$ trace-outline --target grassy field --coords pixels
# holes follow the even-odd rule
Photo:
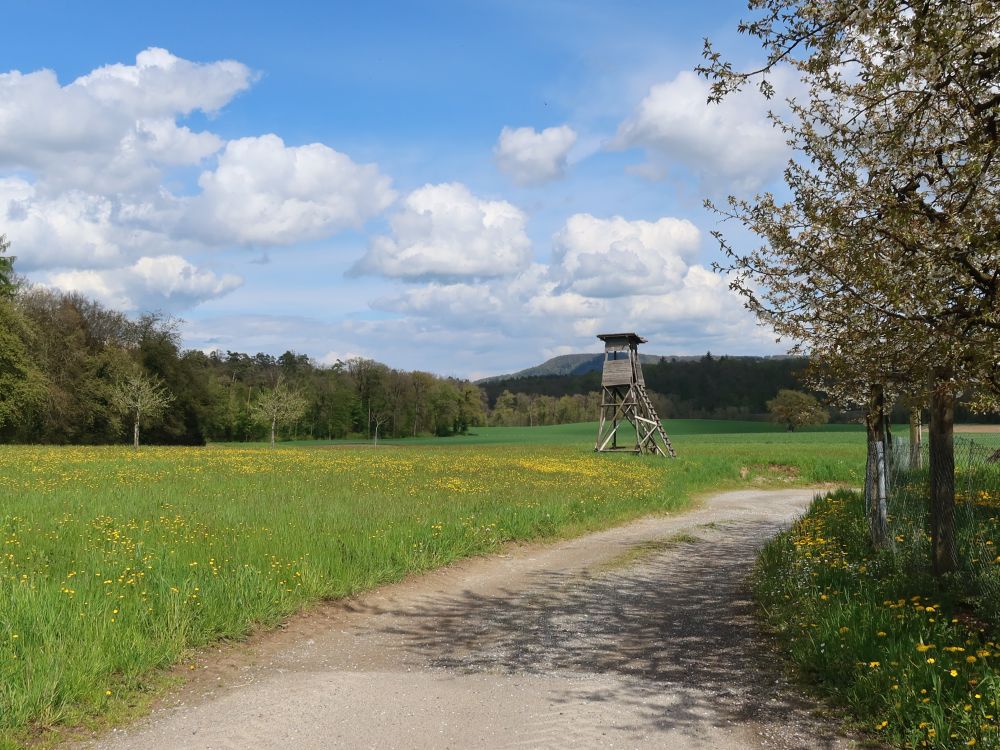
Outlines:
[[[474,437],[371,447],[325,446],[166,448],[68,447],[0,447],[0,746],[18,746],[61,727],[103,723],[128,714],[187,650],[223,638],[241,638],[319,600],[340,597],[466,556],[491,552],[512,541],[573,535],[650,513],[680,510],[706,490],[743,486],[860,482],[864,437],[854,432],[712,434],[711,426],[674,423],[672,431],[680,456],[678,460],[592,453],[594,425],[481,431]]]
[[[474,427],[465,435],[458,435],[446,438],[422,437],[380,441],[380,443],[405,445],[424,444],[440,445],[446,442],[461,445],[523,444],[542,445],[575,445],[592,448],[597,434],[598,422],[590,422],[538,427]],[[686,437],[695,438],[718,435],[767,435],[780,442],[786,440],[825,440],[830,434],[849,433],[862,434],[861,425],[849,424],[824,425],[818,428],[806,428],[790,434],[783,426],[765,421],[707,420],[668,420],[666,427],[670,439]],[[316,441],[311,440],[287,441],[283,445],[315,446],[321,444],[363,444],[368,440],[348,439],[350,440]],[[241,442],[226,445],[246,445]]]
[[[783,426],[765,421],[709,420],[669,420],[665,425],[670,438],[697,443],[707,440],[745,441],[748,435],[754,435],[754,443],[822,443],[828,441],[850,440],[852,436],[863,442],[863,427],[858,424],[831,424],[789,432]],[[597,434],[597,422],[537,427],[475,427],[467,434],[445,438],[423,437],[379,441],[380,444],[411,445],[425,444],[484,445],[513,444],[524,445],[575,445],[592,448]],[[1000,433],[1000,425],[956,425],[956,432],[983,439],[988,439]],[[369,440],[353,438],[333,441],[293,440],[282,442],[284,446],[355,445],[369,444]],[[896,435],[904,436],[908,434],[908,425],[894,425],[893,430]],[[246,443],[222,444],[245,448]]]

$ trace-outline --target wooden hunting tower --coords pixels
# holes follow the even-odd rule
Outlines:
[[[637,348],[638,344],[648,341],[634,333],[599,334],[598,336],[605,344],[605,355],[602,378],[602,398],[599,431],[595,450],[599,452],[612,451],[624,451],[638,453],[648,453],[676,457],[675,452],[646,391]],[[634,427],[636,438],[634,445],[618,446],[618,429],[625,420]]]

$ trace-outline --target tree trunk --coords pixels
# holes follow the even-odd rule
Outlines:
[[[873,545],[877,548],[885,546],[889,539],[887,512],[886,492],[887,488],[884,443],[885,436],[884,403],[884,392],[881,386],[873,388],[866,413],[867,454],[865,490],[865,503],[869,520],[870,533]]]
[[[276,418],[272,418],[270,433],[270,447],[273,449],[275,446],[276,421]]]
[[[914,471],[918,470],[922,468],[922,441],[921,412],[919,408],[912,408],[910,415],[909,429],[910,451],[909,468]]]
[[[955,464],[953,430],[954,422],[955,392],[948,373],[935,373],[935,381],[932,385],[930,401],[929,451],[932,563],[935,575],[942,575],[956,570],[958,565],[955,531]]]
[[[135,450],[139,450],[139,415],[137,411],[134,422],[133,437],[133,446]]]

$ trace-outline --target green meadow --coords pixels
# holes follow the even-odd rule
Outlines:
[[[381,443],[378,448],[340,443],[282,444],[278,447],[217,445],[200,448],[158,448],[5,446],[0,449],[0,747],[53,741],[74,728],[106,726],[135,714],[164,683],[165,669],[218,639],[241,639],[317,602],[345,596],[471,555],[488,554],[512,542],[572,536],[648,514],[681,511],[709,491],[742,487],[859,483],[863,474],[864,435],[855,429],[788,434],[763,423],[669,422],[679,459],[593,453],[596,424],[527,428],[479,428],[471,436]]]
[[[462,445],[518,444],[525,445],[574,445],[593,448],[598,426],[597,421],[537,427],[473,427],[466,435],[456,435],[445,438],[425,437],[379,440],[379,444],[414,445],[422,444],[441,445],[449,444]],[[745,435],[768,435],[768,442],[838,441],[851,439],[843,435],[856,434],[863,442],[863,429],[857,424],[839,424],[803,429],[790,433],[781,425],[763,421],[688,419],[684,420],[669,420],[665,424],[669,436],[690,438],[697,442],[701,437],[731,435],[738,441]],[[354,438],[334,441],[293,440],[285,442],[285,446],[303,446],[365,444],[371,441]],[[245,445],[245,443],[233,443],[225,445]]]

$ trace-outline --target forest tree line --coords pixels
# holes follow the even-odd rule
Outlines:
[[[830,420],[837,423],[861,422],[862,409],[831,405],[827,392],[806,385],[809,359],[805,357],[772,358],[741,356],[716,356],[708,353],[699,359],[673,359],[665,356],[655,363],[642,365],[645,384],[658,414],[663,419],[724,419],[755,420],[767,418],[769,402],[782,390],[804,391],[829,407]],[[490,424],[527,426],[593,420],[599,406],[601,371],[582,373],[532,376],[484,381],[480,383],[488,400]],[[998,413],[971,410],[967,399],[960,399],[955,406],[956,419],[963,422],[996,422]],[[889,416],[894,424],[905,424],[909,418],[909,407],[903,403],[894,403]],[[574,414],[582,415],[582,419],[571,419]]]
[[[129,430],[128,419],[114,408],[114,385],[137,373],[157,379],[173,397],[161,415],[141,428],[144,443],[201,445],[208,441],[255,441],[267,437],[268,426],[254,418],[254,401],[280,384],[301,396],[307,405],[301,417],[279,428],[279,437],[309,439],[396,437],[461,434],[478,425],[542,426],[595,420],[600,405],[600,372],[475,383],[418,371],[400,371],[369,359],[355,358],[325,366],[291,350],[281,355],[183,350],[175,320],[151,313],[135,319],[78,295],[22,284],[0,297],[0,442],[83,444],[122,442]],[[763,419],[767,402],[782,388],[796,388],[805,358],[765,359],[706,356],[693,362],[664,359],[643,369],[653,403],[662,418]],[[851,414],[834,412],[834,419],[848,420]]]
[[[151,313],[135,319],[84,297],[21,283],[0,289],[0,440],[6,442],[80,444],[121,442],[130,428],[129,418],[114,407],[115,386],[136,375],[154,380],[170,394],[169,402],[158,417],[142,427],[142,442],[197,445],[210,441],[244,441],[265,438],[269,426],[254,419],[254,401],[280,384],[302,397],[306,406],[302,416],[282,430],[284,437],[313,438],[342,438],[351,435],[397,437],[422,434],[450,435],[487,421],[483,391],[466,381],[419,372],[399,371],[368,359],[357,358],[323,367],[304,355],[287,352],[280,356],[231,352],[206,352],[183,349],[175,320]]]
[[[801,389],[799,377],[808,362],[805,358],[769,358],[716,356],[709,353],[697,360],[679,360],[663,357],[656,363],[642,365],[645,384],[653,399],[660,418],[753,419],[767,413],[767,401],[773,398],[780,389]],[[491,406],[494,410],[504,390],[519,394],[524,398],[553,398],[560,401],[565,397],[600,393],[601,371],[583,373],[537,376],[482,382]]]

